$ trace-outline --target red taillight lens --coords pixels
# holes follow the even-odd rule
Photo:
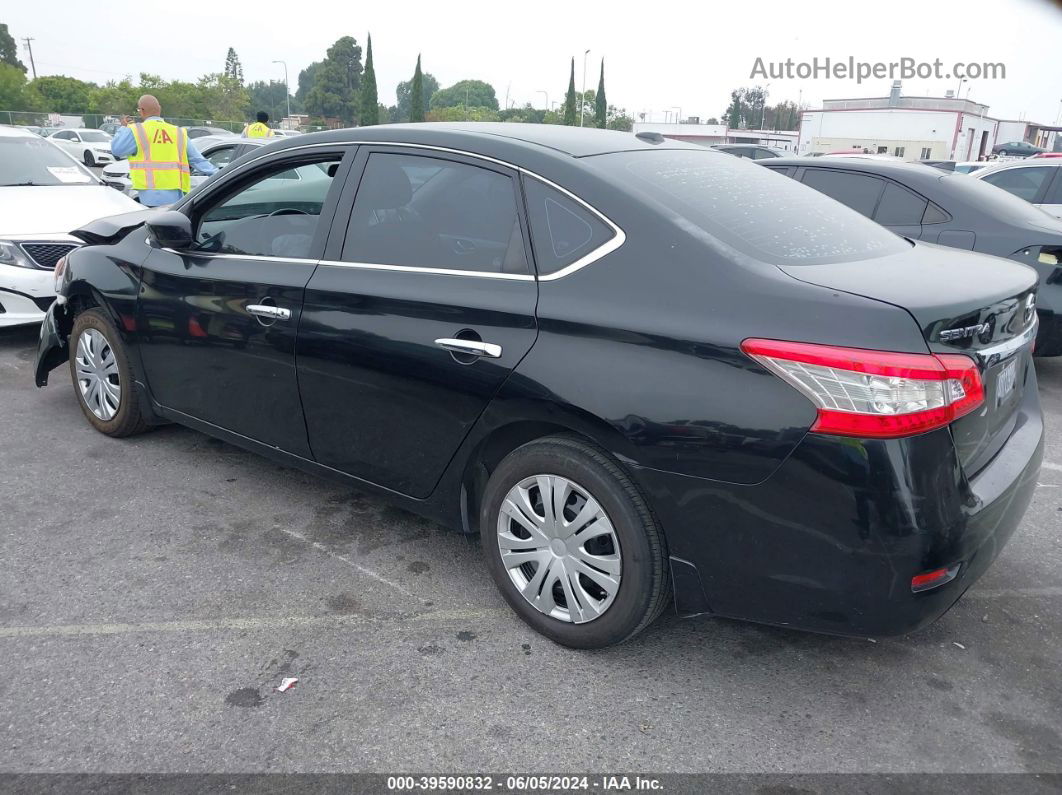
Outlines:
[[[816,405],[818,416],[811,430],[819,433],[860,437],[895,438],[919,434],[947,425],[984,403],[984,388],[979,369],[973,360],[963,355],[908,354],[774,340],[748,339],[740,345],[744,352],[808,397]]]
[[[915,593],[932,589],[947,583],[954,579],[957,574],[959,569],[959,565],[953,565],[955,566],[942,568],[912,577],[911,590]]]

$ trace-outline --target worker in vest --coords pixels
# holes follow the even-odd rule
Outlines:
[[[187,135],[187,131],[164,121],[161,117],[160,103],[153,95],[144,95],[138,100],[137,113],[144,121],[132,124],[127,116],[122,118],[122,127],[112,139],[111,152],[117,158],[128,158],[132,187],[137,191],[140,203],[148,207],[169,206],[191,190],[191,167],[195,167],[196,171],[209,176],[217,171],[217,167],[201,155]]]
[[[256,114],[256,122],[249,125],[244,131],[244,137],[255,138],[260,138],[273,137],[274,133],[268,126],[269,117],[268,113],[259,110]]]

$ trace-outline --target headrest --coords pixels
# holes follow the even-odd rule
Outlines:
[[[404,207],[412,200],[412,188],[406,172],[399,166],[394,157],[386,155],[373,155],[370,160],[362,181],[371,178],[372,191],[370,195],[373,210],[384,210]]]

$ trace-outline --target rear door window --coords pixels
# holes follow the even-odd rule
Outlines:
[[[517,207],[513,177],[498,171],[440,158],[375,152],[369,156],[358,188],[343,247],[342,260],[350,262],[424,268],[527,275],[529,271]]]
[[[615,237],[615,231],[595,213],[579,202],[534,178],[526,178],[524,184],[534,253],[539,275],[543,276],[555,273],[592,254]]]
[[[804,184],[810,186],[870,218],[885,187],[884,181],[878,178],[855,173],[826,169],[809,168],[805,172],[803,180]]]

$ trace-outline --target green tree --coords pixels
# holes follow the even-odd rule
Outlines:
[[[607,123],[606,124],[607,129],[629,132],[633,129],[633,117],[627,113],[625,109],[619,108],[610,105],[608,109]]]
[[[295,95],[296,104],[300,107],[305,107],[306,97],[313,85],[316,76],[316,72],[319,67],[321,62],[313,62],[304,69],[300,71],[297,81],[297,89]]]
[[[570,79],[563,109],[564,124],[570,126],[575,126],[577,123],[576,119],[577,107],[574,74],[574,56],[571,60]]]
[[[595,98],[595,122],[597,127],[602,129],[606,128],[608,119],[607,116],[608,107],[606,99],[604,76],[604,61],[602,57],[601,62],[599,83]]]
[[[499,111],[499,104],[493,87],[484,81],[471,79],[460,80],[452,86],[436,91],[430,97],[430,108],[437,109],[455,107],[485,107],[495,111]]]
[[[278,119],[285,115],[287,111],[287,97],[285,91],[286,87],[283,81],[270,80],[270,81],[256,81],[247,85],[248,104],[244,115],[249,117],[259,110],[265,110],[270,113],[271,118]]]
[[[324,118],[337,118],[347,125],[352,124],[358,110],[358,92],[362,70],[361,57],[361,48],[353,37],[346,36],[337,40],[328,50],[325,59],[316,66],[312,87],[306,93],[305,102],[307,113]]]
[[[223,75],[242,84],[243,82],[243,70],[242,65],[234,49],[230,46],[228,49]]]
[[[168,115],[189,118],[208,118],[212,120],[235,121],[243,119],[249,98],[247,90],[236,80],[221,73],[214,73],[203,76],[195,85],[176,82],[169,84],[169,92],[173,97],[173,109],[168,111],[163,103],[164,112]]]
[[[90,96],[96,85],[66,76],[42,76],[28,83],[30,89],[38,94],[45,103],[45,109],[51,112],[64,113],[78,113],[87,111],[91,109]]]
[[[425,101],[424,94],[423,77],[421,65],[421,57],[418,53],[417,63],[412,81],[410,107],[410,122],[423,122],[425,119]]]
[[[500,117],[498,109],[482,106],[477,107],[447,106],[446,107],[434,108],[426,114],[426,121],[474,121],[478,122],[491,121],[498,121]]]
[[[377,87],[372,54],[371,34],[369,34],[367,40],[365,66],[362,77],[359,119],[359,125],[364,126],[378,125],[379,121],[379,108]]]
[[[41,100],[35,93],[28,89],[25,74],[17,67],[4,62],[0,66],[0,108],[8,110],[24,110],[28,111],[41,110],[40,104]],[[7,121],[0,113],[0,119]]]
[[[24,75],[26,72],[26,66],[22,63],[18,57],[16,42],[9,32],[7,24],[0,22],[0,63],[9,65],[19,69]]]
[[[126,115],[134,113],[137,100],[140,94],[138,86],[133,84],[128,77],[120,81],[111,81],[104,85],[96,87],[93,91],[90,98],[90,109],[98,113],[108,115]]]
[[[396,92],[397,103],[391,116],[391,122],[408,122],[410,118],[410,112],[412,93],[412,79],[397,83]],[[430,99],[440,88],[438,81],[431,73],[422,72],[423,96]]]

